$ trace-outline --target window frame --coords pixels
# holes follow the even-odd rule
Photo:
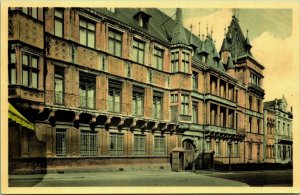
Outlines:
[[[55,104],[58,104],[63,105],[64,103],[64,93],[65,87],[64,83],[65,79],[64,74],[64,69],[60,67],[55,67],[54,80],[54,93],[55,101],[54,99]],[[61,94],[58,94],[60,93],[56,91],[57,82],[55,81],[60,80],[61,80],[62,85],[61,89],[62,88]],[[61,102],[57,101],[57,95],[58,95],[62,96],[59,98],[61,98]]]
[[[171,72],[174,73],[179,71],[179,51],[174,51],[176,52],[171,52]]]
[[[58,128],[56,130],[56,149],[55,147],[56,152],[56,156],[67,156],[68,145],[67,140],[67,132],[66,134],[67,130],[66,129]],[[58,147],[59,146],[61,147]]]
[[[97,156],[98,154],[98,134],[97,132],[93,132],[88,130],[81,130],[80,133],[80,155],[83,156]],[[87,144],[83,144],[83,139],[84,139],[87,138],[86,143]]]
[[[190,54],[187,52],[182,51],[182,72],[187,73],[189,73],[189,60]]]
[[[165,136],[162,136],[154,135],[154,145],[153,154],[158,156],[162,156],[166,155],[166,145]]]
[[[96,80],[94,76],[90,75],[80,74],[79,83],[79,90],[80,106],[81,108],[94,109],[95,109],[96,101]],[[89,93],[88,95],[89,89],[92,89],[93,91],[93,97],[89,97]],[[93,102],[92,106],[91,107],[89,103],[91,99],[89,98],[92,98]],[[81,96],[81,90],[85,92],[84,96]],[[82,98],[85,98],[85,104],[84,102]],[[80,88],[83,87],[84,85],[84,88]]]
[[[198,124],[198,107],[197,102],[193,102],[192,107],[192,122]]]
[[[144,98],[145,96],[144,89],[139,89],[141,88],[134,87],[132,93],[132,115],[139,116],[143,116],[144,114]],[[139,102],[139,98],[141,101],[141,106],[140,108],[138,104]]]
[[[161,70],[163,70],[164,58],[164,50],[162,49],[160,49],[156,47],[154,47],[153,58],[154,58],[153,61],[153,65],[156,69]]]
[[[39,87],[39,59],[38,55],[30,54],[32,53],[22,52],[22,86],[28,87],[34,89],[38,89]],[[32,86],[33,82],[33,76],[34,72],[36,75],[36,87],[34,87]],[[24,72],[27,72],[27,85],[24,84]],[[34,58],[36,61],[36,67],[33,67],[32,61],[33,61]],[[29,64],[24,64],[24,56],[27,56],[27,63]]]
[[[198,72],[193,71],[192,74],[192,89],[194,90],[198,90]]]
[[[16,85],[17,83],[17,79],[16,64],[16,54],[15,50],[10,50],[9,53],[9,57],[8,72],[8,79],[9,85]],[[14,60],[12,60],[12,55],[14,55]],[[12,76],[14,75],[14,82],[12,82],[13,80]]]
[[[108,85],[108,109],[106,109],[110,112],[117,113],[121,113],[122,111],[122,84],[123,83],[112,80],[109,80]],[[119,104],[117,101],[118,94],[119,96]],[[112,97],[112,101],[110,101],[110,97]],[[118,104],[120,105],[117,105]]]
[[[96,46],[96,22],[91,21],[83,17],[80,17],[79,20],[79,42],[80,44],[91,48],[95,48]],[[94,41],[93,46],[90,46],[89,44],[89,40],[88,36],[90,32],[91,33],[93,34]],[[81,31],[82,29],[85,33],[85,45],[82,41],[81,43]],[[89,26],[89,25],[94,27],[94,30],[90,29]],[[84,26],[82,26],[81,23],[84,22],[87,24]]]
[[[122,57],[122,47],[123,49],[122,45],[123,33],[117,31],[113,29],[109,29],[108,34],[108,52],[113,55],[115,56]],[[116,45],[119,44],[120,46],[120,50],[118,56],[117,53]],[[110,49],[111,42],[113,43],[112,46],[113,44],[113,49],[112,51],[110,50],[111,48]],[[119,34],[120,38],[120,40],[116,38]],[[112,33],[112,37],[111,35]]]
[[[56,8],[54,10],[54,35],[62,38],[64,37],[64,10]],[[62,23],[61,24],[62,28],[61,29],[61,35],[58,35],[56,32],[56,22]],[[60,17],[59,18],[56,14],[56,12],[60,12],[62,16]]]
[[[132,47],[133,51],[133,59],[132,57],[133,61],[134,61],[138,63],[143,64],[145,63],[145,52],[146,44],[145,42],[134,38],[133,41]],[[141,56],[140,56],[142,53],[142,59],[140,58]],[[135,54],[135,50],[136,52],[136,57]],[[136,43],[137,45],[134,44]]]
[[[146,136],[142,134],[134,134],[134,141],[133,154],[136,156],[142,156],[146,155]]]
[[[189,113],[189,98],[190,98],[188,94],[181,94],[181,107],[180,111],[181,115],[188,115]]]
[[[39,14],[38,7],[21,7],[21,12],[32,17],[33,18],[38,19],[38,14],[39,16],[38,12]],[[33,15],[33,10],[36,10],[36,16]],[[27,10],[25,13],[25,8]]]
[[[153,95],[153,102],[152,111],[152,115],[154,119],[162,119],[163,107],[163,96],[161,95],[162,96],[158,95]]]
[[[109,151],[109,155],[112,156],[123,156],[125,151],[124,148],[124,135],[123,133],[119,133],[111,132],[109,135],[110,140]],[[116,144],[116,146],[114,145],[112,144]],[[113,143],[112,141],[113,139]]]

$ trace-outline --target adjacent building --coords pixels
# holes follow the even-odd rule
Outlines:
[[[183,147],[185,151],[185,168],[191,167],[194,158],[201,168],[205,152],[213,155],[215,163],[259,163],[263,161],[263,112],[262,103],[264,96],[262,85],[264,67],[253,57],[249,40],[240,27],[238,18],[234,16],[225,34],[221,50],[217,51],[212,34],[207,31],[205,35],[195,35],[183,26],[182,10],[177,8],[175,20],[157,9],[149,8],[9,8],[9,102],[26,120],[27,125],[11,117],[9,121],[9,134],[10,170],[35,169],[43,166],[49,169],[73,167],[110,166],[119,168],[127,166],[139,166],[163,169],[170,166],[170,157],[173,149]]]
[[[293,119],[292,106],[290,112],[287,108],[287,102],[284,96],[280,99],[276,99],[271,101],[264,102],[264,121],[265,119],[264,127],[265,145],[264,143],[265,156],[264,158],[266,162],[275,163],[287,163],[292,162],[292,145],[293,147],[292,121]]]

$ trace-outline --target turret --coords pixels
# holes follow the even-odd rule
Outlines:
[[[227,62],[227,72],[231,77],[235,78],[235,67],[233,63],[233,59],[232,61],[231,56],[229,56]]]

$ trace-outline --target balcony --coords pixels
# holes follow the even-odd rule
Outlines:
[[[264,96],[265,94],[264,89],[263,89],[257,85],[252,83],[248,83],[248,88],[249,92],[252,92],[261,96]]]
[[[36,89],[20,86],[14,85],[16,86],[9,86],[9,93],[8,91],[9,98],[19,98],[28,100],[38,102],[44,102],[44,91],[43,91]]]

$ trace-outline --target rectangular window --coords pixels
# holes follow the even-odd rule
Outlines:
[[[64,96],[64,69],[56,67],[55,68],[55,77],[54,75],[55,79],[54,85],[55,93],[55,103],[58,104],[63,104],[64,102],[64,98],[63,100]]]
[[[252,160],[252,143],[249,143],[249,148],[248,152],[249,150],[248,159],[251,160]]]
[[[53,10],[55,11],[54,18],[54,29],[55,35],[59,37],[63,37],[63,33],[64,27],[63,29],[64,21],[64,15],[63,10],[57,9]]]
[[[38,18],[38,9],[37,8],[27,7],[22,7],[22,12],[26,14],[31,16],[32,17],[36,19]]]
[[[109,83],[108,100],[108,111],[113,112],[120,113],[121,111],[121,93],[122,83],[120,82],[110,80]]]
[[[95,82],[95,77],[89,75],[81,74],[80,75],[79,91],[80,99],[80,107],[85,108],[95,109],[95,86],[96,80]]]
[[[198,73],[197,72],[193,72],[192,75],[192,86],[193,90],[197,90],[198,88]]]
[[[134,61],[139,63],[144,64],[145,47],[145,43],[137,40],[133,40],[133,59]]]
[[[93,48],[95,48],[95,24],[85,20],[81,19],[80,20],[79,30],[80,32],[80,44]]]
[[[161,136],[154,136],[154,155],[164,155],[166,154],[165,143],[165,137]]]
[[[59,156],[66,156],[67,146],[66,134],[66,130],[64,129],[56,129],[56,155]]]
[[[172,52],[171,55],[171,72],[178,72],[179,66],[179,52]]]
[[[123,134],[117,133],[110,133],[110,146],[109,153],[110,151],[110,156],[122,156],[124,153],[124,138]]]
[[[212,147],[211,140],[206,140],[206,151],[208,151],[212,150]]]
[[[193,123],[198,123],[198,107],[196,103],[193,103],[192,108],[192,119]]]
[[[280,159],[281,157],[281,146],[279,144],[278,149],[278,155]]]
[[[38,75],[39,71],[38,66],[38,57],[34,56],[33,55],[24,53],[22,56],[22,85],[27,87],[36,88],[37,90],[38,86]]]
[[[15,51],[10,51],[9,60],[9,68],[8,72],[9,74],[8,76],[9,80],[9,84],[11,85],[15,85],[16,83],[16,58]]]
[[[249,95],[249,109],[252,110],[252,96]]]
[[[234,143],[234,156],[237,157],[239,156],[239,144],[238,143]]]
[[[178,102],[178,94],[171,94],[171,103],[173,103]]]
[[[220,142],[216,142],[216,146],[215,153],[216,156],[221,156],[221,146]]]
[[[164,51],[156,48],[154,48],[154,61],[153,63],[154,67],[160,70],[163,70],[163,57]]]
[[[144,135],[136,135],[135,133],[134,138],[134,155],[140,156],[141,155],[145,155],[146,153],[146,136]]]
[[[181,95],[181,114],[184,115],[188,115],[189,111],[188,112],[189,106],[189,95]]]
[[[189,71],[189,54],[185,52],[182,52],[182,62],[183,72],[188,73]]]
[[[109,53],[119,57],[121,57],[122,53],[122,34],[111,30],[109,30],[109,41],[108,45]]]
[[[249,126],[249,132],[253,131],[252,130],[252,117],[249,117],[248,128]]]
[[[144,112],[144,89],[138,87],[134,87],[133,89],[132,104],[132,113],[133,115],[142,116]]]
[[[259,135],[260,131],[260,119],[257,119],[257,132]]]
[[[97,144],[98,136],[97,132],[83,131],[81,131],[80,142],[81,143],[80,152],[82,156],[96,156],[97,154]]]
[[[232,143],[228,143],[227,141],[227,153],[226,151],[227,157],[232,157]]]
[[[153,101],[153,118],[157,119],[161,119],[162,117],[163,100],[163,94],[162,94],[158,92],[154,92]]]

